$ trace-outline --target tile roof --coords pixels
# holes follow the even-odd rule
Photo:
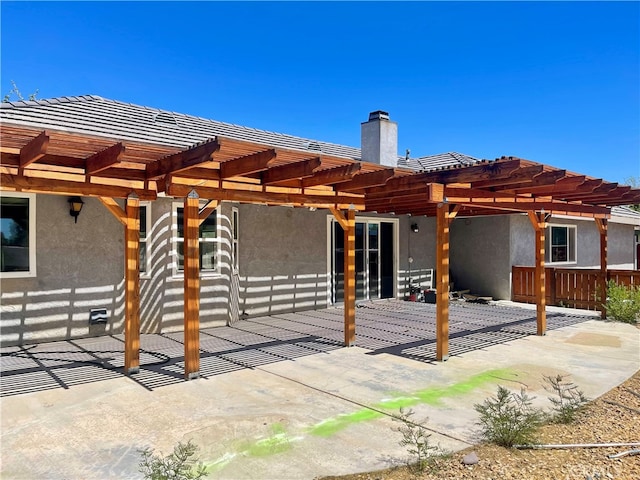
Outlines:
[[[426,172],[454,167],[469,166],[481,161],[480,159],[456,152],[449,152],[445,153],[415,158],[403,159],[399,162],[401,165],[420,172]]]
[[[218,136],[296,150],[308,151],[357,160],[361,158],[360,149],[341,145],[266,131],[143,106],[106,99],[95,95],[61,97],[48,99],[0,103],[0,119],[4,122],[43,129],[50,128],[56,130],[142,142],[186,148],[202,141]]]
[[[325,154],[350,159],[361,160],[361,148],[352,147],[246,127],[184,114],[107,99],[96,95],[64,97],[0,103],[0,120],[24,126],[86,134],[186,148],[216,136],[248,141],[279,147]],[[417,171],[429,171],[445,168],[471,165],[481,160],[460,153],[450,152],[441,154],[410,159],[398,156],[398,166],[410,168]]]

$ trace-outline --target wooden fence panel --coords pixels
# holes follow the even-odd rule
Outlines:
[[[548,266],[545,270],[546,300],[548,305],[554,305],[593,310],[601,310],[602,306],[599,294],[603,280],[601,269],[561,269]],[[512,301],[535,304],[535,291],[534,276],[535,268],[526,266],[512,266]],[[614,281],[619,284],[626,285],[640,286],[640,270],[608,270],[606,279]]]

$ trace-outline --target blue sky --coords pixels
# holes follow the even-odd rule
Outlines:
[[[38,88],[38,98],[89,94],[274,131],[359,147],[360,125],[373,110],[386,110],[399,127],[399,155],[409,148],[413,157],[452,151],[490,159],[509,154],[617,182],[640,176],[640,2],[539,2],[462,2],[354,3],[142,2],[1,2],[1,94],[9,93],[13,79],[25,97]]]

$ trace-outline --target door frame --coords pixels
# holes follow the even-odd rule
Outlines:
[[[355,216],[355,223],[372,222],[380,224],[384,222],[393,224],[393,265],[394,275],[393,296],[390,298],[397,298],[400,279],[399,270],[399,231],[400,219],[396,217]],[[327,215],[326,238],[327,260],[327,282],[326,280],[327,289],[326,293],[327,297],[327,305],[332,305],[341,304],[342,302],[334,304],[332,301],[332,293],[333,280],[332,262],[333,258],[332,239],[333,231],[332,227],[336,217],[332,215]],[[368,269],[368,263],[365,258],[365,263]]]

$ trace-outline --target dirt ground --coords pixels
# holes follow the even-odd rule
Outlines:
[[[341,476],[323,477],[323,480],[437,480],[450,479],[498,480],[519,479],[598,480],[603,479],[640,480],[640,454],[610,460],[608,456],[640,447],[556,449],[550,450],[523,450],[509,449],[487,444],[481,444],[438,460],[431,469],[420,474],[408,467],[399,467],[381,471]],[[640,370],[624,383],[588,404],[572,425],[546,425],[541,428],[538,436],[540,444],[612,443],[640,442]],[[480,460],[475,466],[462,465],[462,456],[474,451]]]

